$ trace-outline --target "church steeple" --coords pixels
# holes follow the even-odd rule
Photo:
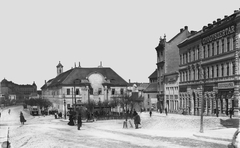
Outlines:
[[[59,64],[55,67],[57,67],[57,75],[61,74],[63,71],[63,66],[60,62],[59,60]]]

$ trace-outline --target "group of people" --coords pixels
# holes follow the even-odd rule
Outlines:
[[[82,125],[82,121],[81,114],[79,111],[78,113],[74,112],[70,112],[69,115],[69,120],[68,125],[73,126],[75,125],[74,120],[77,120],[77,128],[79,131]]]

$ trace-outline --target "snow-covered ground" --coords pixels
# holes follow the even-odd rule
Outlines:
[[[7,109],[2,112],[2,116],[0,119],[0,143],[6,140],[7,128],[9,128],[9,141],[11,142],[11,146],[15,148],[69,148],[79,147],[96,148],[115,148],[130,147],[134,148],[141,147],[153,147],[168,148],[173,147],[182,148],[199,147],[210,148],[214,147],[218,148],[225,147],[229,142],[208,139],[194,138],[193,133],[199,130],[199,117],[193,117],[178,115],[173,115],[165,116],[164,114],[154,113],[150,118],[148,113],[139,113],[141,117],[142,123],[140,129],[135,129],[130,127],[130,123],[128,129],[123,129],[123,120],[108,120],[92,122],[83,122],[82,130],[77,130],[77,126],[67,126],[68,120],[62,119],[55,119],[54,116],[30,116],[27,110],[23,110],[22,106],[18,107],[12,107],[10,116],[7,112]],[[214,120],[216,119],[206,117],[204,121],[206,123],[204,128],[214,128],[222,126]],[[23,126],[20,124],[19,117],[20,110],[22,111],[27,121]],[[128,120],[132,123],[134,121]]]

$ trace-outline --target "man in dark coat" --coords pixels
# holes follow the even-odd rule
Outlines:
[[[25,124],[23,123],[27,121],[25,119],[22,112],[20,112],[20,120],[21,124]]]
[[[138,129],[138,125],[139,125],[141,121],[140,117],[136,111],[136,115],[133,117],[134,119],[135,128]]]
[[[77,119],[78,130],[80,130],[81,125],[82,127],[82,122],[81,115],[79,112]]]

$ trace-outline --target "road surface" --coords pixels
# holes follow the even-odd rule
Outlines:
[[[222,141],[198,138],[194,137],[191,132],[173,131],[160,131],[149,129],[136,129],[132,128],[124,129],[122,127],[123,120],[110,120],[91,122],[83,122],[82,130],[77,130],[77,126],[67,126],[68,121],[63,119],[55,119],[54,116],[31,116],[27,110],[23,110],[23,106],[16,106],[11,108],[11,114],[8,114],[8,109],[3,110],[0,120],[0,143],[7,139],[7,130],[9,127],[9,140],[13,148],[73,148],[77,147],[86,148],[152,148],[190,148],[194,147],[201,148],[225,148],[229,141]],[[24,125],[21,125],[19,115],[21,110],[22,111],[27,121]]]

